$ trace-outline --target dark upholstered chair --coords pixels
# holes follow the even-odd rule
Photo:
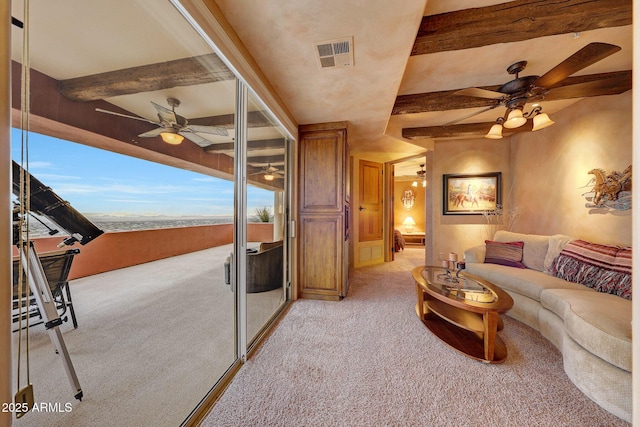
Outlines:
[[[278,242],[261,243],[259,251],[251,250],[247,250],[247,293],[253,293],[264,292],[279,288],[283,286],[283,241],[276,241]],[[230,260],[225,261],[225,283],[231,285]]]
[[[78,324],[72,302],[70,289],[67,278],[71,267],[74,256],[80,252],[78,248],[39,254],[39,258],[52,294],[56,308],[61,319],[66,322],[68,317],[64,315],[69,311],[74,328],[77,328]],[[18,308],[21,299],[18,290],[19,268],[19,258],[13,258],[13,322],[18,322],[20,316]],[[29,290],[28,302],[22,301],[26,306],[23,308],[22,317],[24,321],[26,315],[40,318],[35,322],[30,322],[29,326],[33,326],[38,324],[43,323],[42,316],[34,298]],[[23,300],[27,299],[27,294],[26,289],[23,289],[22,296]],[[23,283],[26,287],[26,278],[23,274],[24,281]]]

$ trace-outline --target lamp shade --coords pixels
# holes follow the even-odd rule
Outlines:
[[[507,119],[504,124],[504,127],[510,129],[519,127],[525,124],[527,120],[523,116],[521,109],[514,109],[509,112]]]
[[[406,217],[402,224],[404,226],[405,230],[407,233],[411,233],[413,230],[416,224],[412,217],[411,216],[407,216],[409,217]]]
[[[485,136],[485,138],[492,139],[500,139],[504,136],[502,134],[503,128],[502,124],[497,123],[492,126],[490,130]]]
[[[163,132],[159,134],[162,137],[163,141],[169,144],[174,145],[178,145],[182,142],[184,138],[183,136],[176,133],[168,132]]]
[[[264,176],[264,179],[268,181],[273,181],[275,177],[273,174],[266,173]]]
[[[533,119],[533,126],[532,131],[536,131],[545,128],[554,124],[555,122],[549,118],[549,116],[545,113],[544,113],[536,115]]]

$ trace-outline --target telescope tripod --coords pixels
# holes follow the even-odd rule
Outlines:
[[[61,332],[59,326],[63,323],[56,308],[54,300],[43,268],[32,241],[27,243],[21,243],[22,247],[19,246],[19,250],[22,254],[21,259],[23,270],[27,278],[32,295],[36,302],[42,316],[50,338],[56,349],[56,353],[62,357],[62,361],[75,398],[81,401],[83,396],[82,390]],[[20,399],[16,396],[17,403],[25,403],[34,404],[28,400],[34,398],[24,395]]]

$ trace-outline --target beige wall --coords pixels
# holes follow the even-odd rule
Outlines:
[[[585,188],[591,177],[587,172],[594,168],[622,171],[632,163],[632,98],[631,91],[621,95],[592,98],[580,101],[552,116],[555,125],[542,131],[523,134],[511,138],[511,165],[514,182],[514,203],[522,209],[522,214],[516,227],[518,231],[539,234],[565,234],[592,241],[622,245],[631,245],[631,210],[610,213],[602,210],[591,210],[585,207],[586,199],[581,195],[591,188]]]
[[[501,140],[443,141],[435,143],[433,169],[433,227],[434,233],[432,262],[437,263],[439,253],[457,252],[460,256],[466,248],[479,244],[491,236],[483,216],[442,215],[442,174],[462,173],[502,172],[503,202],[506,208],[518,207],[521,212],[513,230],[533,234],[564,234],[596,242],[631,246],[631,210],[611,213],[591,210],[585,207],[586,199],[581,195],[590,189],[585,187],[591,177],[587,172],[594,168],[621,171],[632,162],[632,141],[631,92],[621,95],[584,99],[551,117],[557,124],[542,131],[525,133]]]
[[[405,227],[401,224],[407,216],[411,216],[416,223],[414,230],[416,232],[425,232],[426,229],[425,224],[425,188],[419,185],[418,187],[411,187],[412,181],[396,181],[394,184],[394,228],[400,230],[401,232],[405,232]],[[405,209],[402,202],[402,197],[405,190],[410,189],[413,191],[415,199],[414,202],[414,206],[409,210]]]
[[[474,140],[460,141],[440,141],[435,143],[433,162],[433,172],[430,181],[432,187],[433,201],[432,205],[433,213],[433,250],[431,264],[438,264],[439,253],[457,252],[461,258],[466,248],[482,243],[489,238],[483,215],[443,215],[443,174],[463,174],[497,172],[502,172],[502,193],[503,201],[510,189],[510,168],[509,164],[510,150],[508,141],[502,140],[490,140],[482,138]]]

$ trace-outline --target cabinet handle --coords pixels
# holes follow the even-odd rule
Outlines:
[[[365,210],[367,209],[361,206],[359,207],[359,211],[361,211]]]

